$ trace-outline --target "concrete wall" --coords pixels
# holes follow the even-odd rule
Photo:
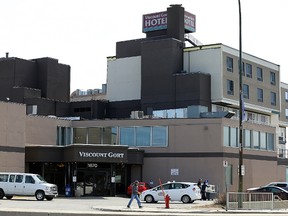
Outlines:
[[[35,116],[31,115],[33,116],[27,116],[26,119],[26,145],[54,145],[55,147],[57,140],[57,126],[68,127],[72,126],[71,125],[71,121],[67,120],[61,120],[53,117],[39,116]]]
[[[211,96],[212,102],[216,100],[220,100],[223,96],[223,90],[222,69],[223,65],[222,64],[222,52],[219,46],[218,45],[215,49],[201,50],[202,49],[197,50],[184,52],[184,63],[183,70],[187,71],[188,73],[191,72],[198,72],[207,73],[211,74],[211,89],[213,89],[212,93],[211,91]]]
[[[136,57],[124,58],[113,60],[108,61],[107,72],[107,100],[111,101],[111,102],[115,101],[132,100],[140,99],[141,91],[141,56]]]
[[[21,104],[0,102],[0,171],[9,171],[22,172],[24,171],[25,157],[25,128],[26,106]]]

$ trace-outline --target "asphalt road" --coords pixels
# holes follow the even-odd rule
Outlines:
[[[56,198],[51,201],[43,200],[45,201],[38,201],[33,197],[14,197],[10,200],[4,199],[0,200],[0,216],[62,216],[66,215],[73,216],[83,215],[87,216],[104,215],[111,215],[115,216],[120,215],[137,215],[141,216],[150,215],[155,215],[159,216],[164,215],[192,216],[203,215],[201,216],[210,215],[216,216],[225,214],[230,215],[236,213],[236,212],[225,211],[225,209],[215,205],[213,201],[196,201],[191,204],[184,204],[180,202],[170,202],[169,208],[165,208],[165,202],[159,202],[155,204],[142,203],[143,207],[142,210],[138,208],[136,200],[133,201],[130,209],[126,208],[129,198],[123,197],[110,197],[76,198],[72,197],[70,198],[60,197]],[[247,213],[252,216],[266,215],[264,216],[279,214],[288,215],[288,210],[287,210],[275,211],[237,211],[237,216],[247,215]]]

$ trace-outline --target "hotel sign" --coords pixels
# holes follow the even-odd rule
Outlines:
[[[80,157],[87,158],[124,158],[124,153],[110,152],[88,152],[80,151],[79,154]]]
[[[167,13],[165,10],[164,12],[160,12],[149,14],[143,15],[143,33],[153,31],[161,30],[163,29],[167,29]]]
[[[167,29],[167,11],[163,11],[165,12],[160,12],[149,14],[143,15],[143,30],[142,28],[143,33],[149,32],[152,31],[156,31],[160,30]],[[189,32],[195,32],[196,30],[196,19],[195,15],[185,11],[184,14],[184,28]]]
[[[68,146],[65,148],[64,155],[64,161],[67,162],[72,162],[70,161],[78,162],[95,163],[95,164],[104,162],[105,163],[127,163],[128,159],[128,153],[127,155],[128,147],[126,146],[117,146],[107,145],[103,146],[95,145],[85,145],[79,144],[81,145],[74,145]]]
[[[196,30],[196,17],[195,15],[185,11],[184,14],[184,26],[185,30],[188,30],[190,32],[195,32]]]
[[[71,159],[74,161],[92,163],[103,163],[101,162],[110,163],[126,163],[127,161],[127,149],[109,148],[82,148],[75,151],[74,152],[74,159]]]

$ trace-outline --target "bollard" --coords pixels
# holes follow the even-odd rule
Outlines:
[[[170,198],[168,194],[165,196],[165,208],[169,208],[169,206]]]

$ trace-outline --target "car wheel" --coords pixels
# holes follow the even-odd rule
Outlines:
[[[152,195],[147,195],[145,198],[146,203],[153,203],[154,201],[154,199]]]
[[[12,199],[14,197],[12,196],[4,196],[8,199]]]
[[[191,202],[191,200],[189,196],[187,195],[183,195],[185,196],[182,196],[181,200],[183,203],[187,203]]]
[[[36,191],[35,196],[38,201],[40,201],[44,200],[45,196],[44,192],[42,191]]]
[[[0,199],[3,199],[4,195],[4,193],[2,189],[0,189]]]

